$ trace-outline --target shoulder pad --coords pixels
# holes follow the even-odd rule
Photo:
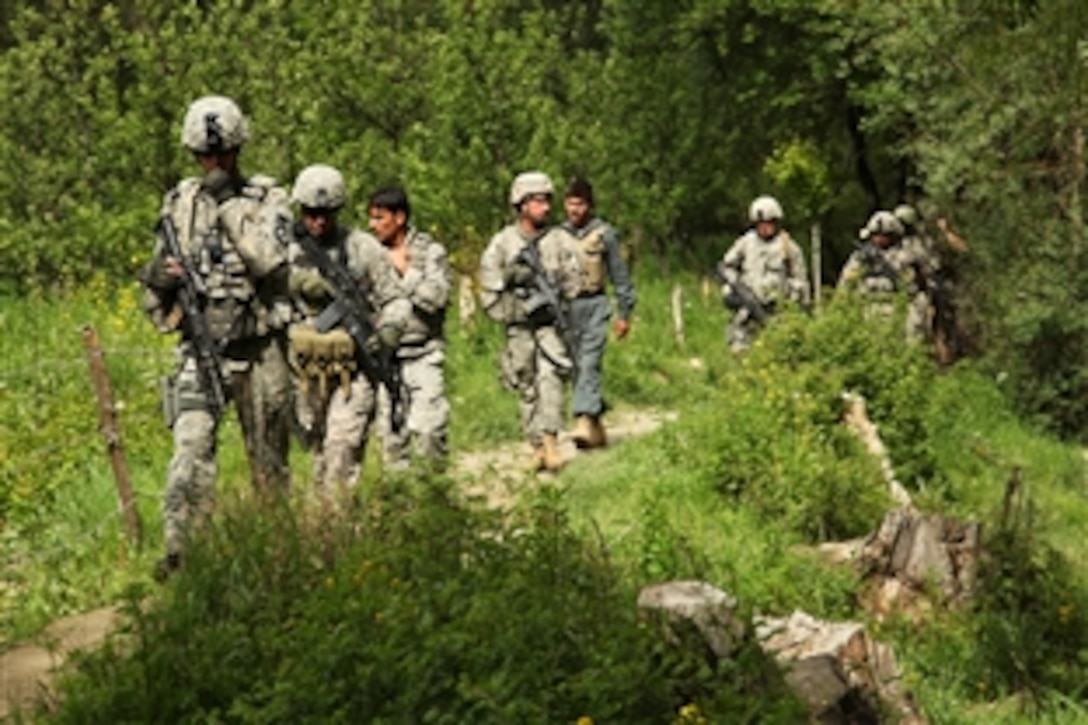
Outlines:
[[[276,185],[276,179],[270,176],[262,174],[257,174],[247,179],[243,188],[243,193],[246,197],[269,203],[282,203],[286,205],[288,201],[288,195],[285,189]]]
[[[293,241],[293,232],[292,227],[293,221],[288,215],[282,214],[276,214],[274,224],[274,234],[277,241],[285,247]]]
[[[195,177],[190,177],[180,180],[177,185],[165,193],[162,200],[162,209],[165,211],[172,210],[183,196],[193,196],[200,189],[200,179]]]
[[[249,186],[263,188],[268,190],[277,185],[277,180],[269,175],[263,174],[255,174],[247,179],[246,184]]]
[[[379,240],[372,234],[357,227],[354,227],[349,230],[345,230],[343,238],[357,244],[376,245],[379,247],[383,246]]]

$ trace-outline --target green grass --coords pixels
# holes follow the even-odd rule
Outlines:
[[[1040,612],[1004,615],[1008,601],[989,598],[981,610],[941,616],[926,626],[871,622],[875,632],[895,643],[909,683],[933,722],[1014,722],[1024,717],[1007,685],[1022,675],[978,658],[980,637],[1022,636],[1019,620],[1050,633],[1048,617],[1070,603],[1088,610],[1083,572],[1088,506],[1084,461],[1079,448],[1046,436],[1013,416],[999,385],[970,363],[939,373],[923,356],[898,341],[898,330],[871,328],[851,309],[834,305],[814,320],[799,314],[783,317],[742,361],[729,354],[723,342],[724,313],[714,293],[704,299],[694,276],[660,280],[647,271],[639,279],[640,302],[628,340],[611,342],[605,359],[606,394],[613,405],[676,412],[677,419],[655,432],[579,458],[539,494],[547,499],[558,490],[572,530],[591,547],[600,547],[627,589],[668,578],[703,578],[738,596],[745,611],[784,614],[797,607],[827,618],[859,618],[854,574],[820,563],[809,547],[820,540],[865,534],[876,526],[889,503],[874,463],[839,423],[843,389],[865,393],[900,475],[924,509],[984,522],[984,531],[993,532],[1007,479],[1018,468],[1034,511],[1032,534],[1015,539],[1009,555],[1035,577],[1054,551],[1063,563],[1038,580]],[[8,343],[0,367],[0,505],[5,586],[0,592],[0,641],[24,637],[56,616],[114,600],[132,583],[144,584],[159,549],[159,501],[171,438],[159,420],[156,379],[171,366],[170,341],[156,335],[137,310],[135,287],[111,288],[98,280],[86,288],[5,301],[0,317],[0,334]],[[451,311],[447,368],[454,454],[520,439],[516,398],[498,384],[496,356],[502,344],[502,327],[479,315],[472,333],[462,330]],[[78,330],[89,321],[100,331],[121,414],[125,446],[145,528],[145,547],[137,552],[125,546],[110,469],[101,440]],[[1033,652],[1039,689],[1028,710],[1042,722],[1072,722],[1084,715],[1084,692],[1064,685],[1088,663],[1045,663],[1064,648],[1044,632]],[[244,493],[250,484],[237,428],[232,418],[221,433],[220,483],[225,501]],[[676,342],[669,297],[677,281],[684,287],[685,344]],[[378,497],[386,480],[372,451],[366,465],[364,491]],[[295,449],[291,459],[298,490],[309,488],[309,458]],[[1072,617],[1053,631],[1070,642],[1080,641],[1083,617]],[[540,500],[526,494],[523,511]],[[1001,589],[1018,583],[996,578]]]

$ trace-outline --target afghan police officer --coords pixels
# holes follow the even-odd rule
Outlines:
[[[181,142],[202,166],[203,177],[185,179],[164,196],[159,231],[152,260],[141,271],[145,309],[155,326],[164,333],[181,331],[174,374],[164,388],[164,408],[175,439],[163,504],[166,556],[159,564],[158,574],[163,577],[179,567],[185,541],[212,506],[216,474],[216,435],[225,401],[233,399],[238,411],[254,482],[260,490],[284,491],[290,483],[287,462],[290,384],[285,354],[285,326],[288,316],[286,257],[276,231],[282,233],[289,219],[286,193],[266,177],[245,178],[239,169],[239,153],[249,136],[248,123],[236,103],[227,97],[209,96],[190,104],[181,129]],[[180,255],[169,254],[166,240],[175,237]]]
[[[577,422],[572,438],[579,448],[593,448],[607,445],[606,432],[601,422],[604,406],[601,387],[601,365],[606,343],[612,307],[606,294],[606,283],[611,280],[617,301],[618,315],[613,328],[617,339],[623,339],[630,330],[629,318],[637,300],[625,260],[621,256],[618,237],[613,227],[593,214],[593,188],[586,179],[574,178],[565,192],[564,207],[566,218],[561,227],[571,238],[571,243],[577,252],[582,272],[581,288],[578,296],[571,304],[575,364],[572,409]]]
[[[868,312],[882,316],[893,314],[897,297],[905,297],[907,302],[906,336],[910,340],[917,341],[925,338],[927,313],[929,304],[924,285],[923,261],[916,251],[903,245],[904,228],[899,219],[890,211],[882,210],[873,213],[861,231],[862,241],[848,259],[841,272],[837,285],[837,289],[858,295],[866,301]]]
[[[444,322],[452,281],[446,249],[432,237],[410,225],[410,206],[406,193],[401,188],[385,188],[375,192],[369,199],[369,227],[382,246],[389,263],[381,267],[386,277],[384,281],[400,301],[392,303],[399,312],[398,319],[403,323],[403,334],[396,352],[396,360],[407,398],[404,425],[394,426],[386,412],[387,394],[383,393],[382,415],[386,462],[394,468],[404,468],[409,464],[413,440],[417,455],[433,461],[444,461],[448,452],[447,431],[450,411],[445,389],[445,347]]]
[[[778,200],[770,196],[759,196],[750,204],[748,217],[752,227],[736,240],[725,254],[720,265],[726,304],[735,311],[726,331],[727,342],[735,353],[748,349],[763,319],[772,314],[778,305],[787,300],[808,306],[809,300],[809,286],[804,256],[799,246],[782,227],[783,211]]]
[[[290,359],[297,376],[296,414],[304,442],[315,448],[313,476],[318,492],[327,499],[343,495],[357,484],[362,466],[364,451],[375,416],[378,387],[384,382],[380,370],[384,360],[399,346],[403,323],[380,311],[381,301],[389,302],[397,297],[390,285],[384,251],[373,235],[338,224],[338,216],[347,201],[346,185],[340,170],[320,164],[303,168],[293,186],[291,199],[300,209],[289,246],[290,276],[289,285],[297,313],[290,330]],[[375,330],[361,340],[359,330]]]
[[[557,471],[564,464],[557,437],[564,418],[564,381],[573,368],[565,335],[571,331],[561,329],[566,310],[561,308],[578,294],[581,274],[576,255],[565,239],[548,226],[554,189],[551,179],[539,170],[518,174],[510,189],[509,202],[515,213],[515,220],[492,237],[481,258],[480,275],[482,304],[489,317],[505,324],[507,342],[500,361],[502,383],[520,396],[522,429],[534,451],[528,467],[532,470]]]

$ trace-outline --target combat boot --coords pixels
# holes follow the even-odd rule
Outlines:
[[[588,445],[585,447],[592,448],[604,448],[607,444],[607,435],[599,416],[591,416],[589,419],[589,428],[590,432]]]
[[[558,439],[556,433],[545,433],[543,437],[543,455],[542,460],[544,469],[548,471],[555,472],[561,469],[564,464],[563,458],[559,448]]]
[[[582,449],[591,447],[592,433],[592,426],[590,416],[584,414],[577,416],[575,428],[572,434],[572,438],[577,448]]]
[[[523,465],[523,470],[527,473],[536,473],[545,467],[545,450],[543,445],[535,445],[530,456]]]
[[[181,557],[179,553],[169,553],[156,562],[153,574],[154,578],[157,583],[164,583],[176,572],[181,568]]]

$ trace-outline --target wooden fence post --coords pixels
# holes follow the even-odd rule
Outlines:
[[[133,491],[128,474],[111,388],[98,335],[93,326],[88,325],[83,328],[82,334],[90,366],[92,380],[97,398],[99,413],[100,428],[106,444],[118,490],[119,506],[124,519],[126,532],[132,544],[139,546],[141,539],[141,522],[135,504]]]
[[[683,294],[682,287],[677,283],[672,290],[671,299],[671,304],[675,338],[678,346],[683,347],[685,342],[683,311]]]
[[[812,224],[811,231],[811,246],[813,285],[813,301],[814,309],[818,311],[821,307],[822,285],[822,251],[821,228],[819,222]]]

